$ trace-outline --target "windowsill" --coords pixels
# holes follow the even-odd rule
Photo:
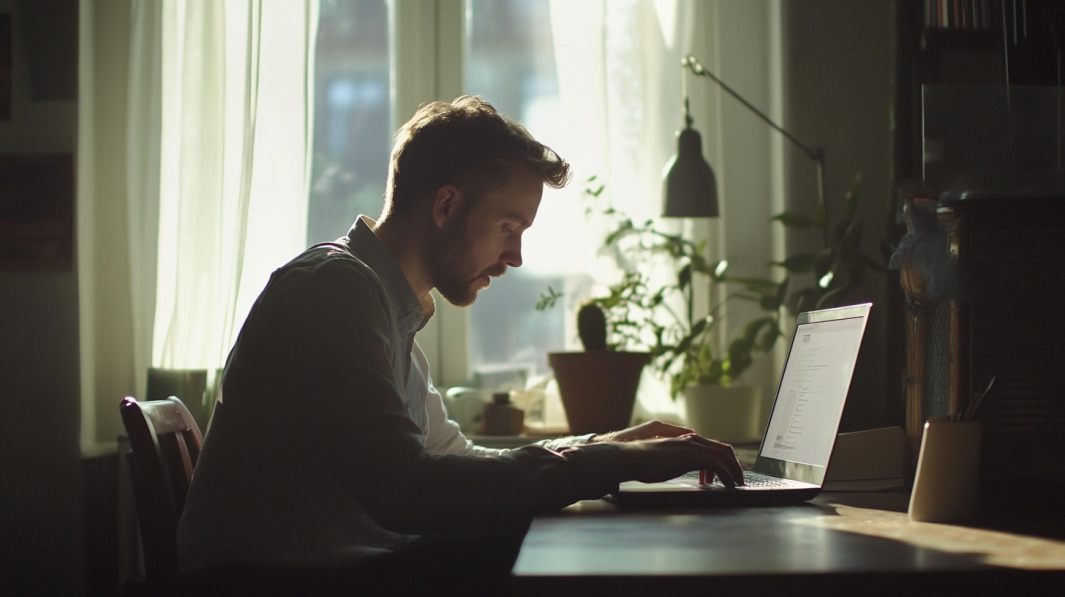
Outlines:
[[[540,433],[534,430],[531,432],[527,431],[519,435],[505,436],[469,434],[466,437],[476,445],[487,448],[500,449],[512,449],[532,444],[539,441],[559,438],[570,434],[565,430],[558,430],[554,433]]]

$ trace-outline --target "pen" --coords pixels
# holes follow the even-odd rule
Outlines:
[[[983,400],[993,385],[997,378],[998,377],[993,375],[983,390],[973,397],[968,406],[959,420],[964,421],[970,420],[974,417],[980,406]]]

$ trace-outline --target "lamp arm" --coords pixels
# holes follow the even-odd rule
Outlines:
[[[822,147],[810,147],[798,140],[795,136],[773,121],[715,75],[705,68],[694,55],[688,55],[682,59],[682,67],[687,67],[694,75],[706,77],[712,80],[743,105],[800,149],[812,160],[816,163],[818,184],[818,201],[822,209],[827,209],[825,198],[824,151]],[[686,96],[685,101],[685,109],[686,117],[689,121],[687,100]],[[827,231],[824,231],[826,235],[825,241],[827,242]]]
[[[750,103],[715,75],[706,69],[692,54],[682,59],[682,66],[689,68],[694,75],[710,78],[732,96],[774,129],[778,131],[810,157],[813,161],[823,161],[823,149],[818,147],[814,148],[807,146],[786,130],[774,122],[766,115]]]

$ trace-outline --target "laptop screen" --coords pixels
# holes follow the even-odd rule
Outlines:
[[[779,476],[820,484],[831,455],[868,316],[868,305],[857,306],[802,314],[799,318],[767,428],[759,453],[758,470],[772,463],[773,472]]]

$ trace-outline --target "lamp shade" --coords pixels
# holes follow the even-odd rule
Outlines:
[[[702,157],[700,133],[689,126],[678,133],[678,152],[667,165],[663,173],[663,217],[719,217],[716,187],[716,178],[710,164]]]

